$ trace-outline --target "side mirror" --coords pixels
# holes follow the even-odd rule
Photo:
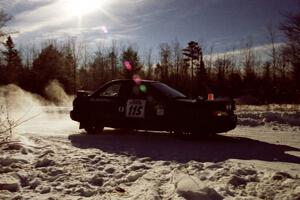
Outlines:
[[[87,91],[82,90],[78,90],[77,93],[77,97],[85,97],[89,95],[89,92]]]

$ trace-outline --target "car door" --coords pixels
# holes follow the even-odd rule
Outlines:
[[[164,104],[163,99],[154,88],[150,85],[146,83],[136,84],[134,82],[128,84],[126,91],[124,94],[125,97],[123,102],[124,108],[124,122],[126,122],[127,126],[132,128],[143,129],[157,129],[163,125],[164,119]]]
[[[134,81],[128,81],[123,84],[121,89],[120,92],[120,99],[118,107],[119,115],[122,119],[122,127],[139,129],[144,127],[146,114],[146,101],[144,97],[139,93],[139,88],[138,90],[139,85],[135,84]]]
[[[168,99],[163,95],[157,89],[153,87],[149,84],[146,88],[147,88],[146,92],[144,94],[144,99],[145,97],[147,103],[146,108],[146,113],[145,122],[149,129],[158,130],[165,130],[166,126],[166,121],[168,113]]]
[[[114,122],[118,115],[118,107],[120,99],[119,93],[121,88],[122,84],[121,82],[114,82],[105,86],[93,94],[90,99],[92,106],[92,112],[94,112],[97,119],[97,120],[102,122],[107,126],[108,126]]]

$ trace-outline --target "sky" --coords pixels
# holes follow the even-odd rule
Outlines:
[[[200,42],[204,49],[208,49],[213,46],[216,52],[228,51],[240,47],[242,42],[249,38],[253,40],[255,46],[261,46],[269,43],[266,34],[266,26],[271,24],[275,29],[284,19],[284,14],[288,12],[296,12],[299,8],[299,0],[0,0],[0,7],[13,18],[8,24],[8,29],[16,34],[12,35],[17,44],[25,44],[31,42],[39,42],[50,39],[59,39],[69,37],[73,37],[91,46],[96,46],[102,42],[108,43],[113,40],[135,44],[143,49],[151,48],[157,49],[160,43],[173,41],[177,39],[183,46],[192,40]],[[285,39],[278,31],[276,42],[280,43]]]

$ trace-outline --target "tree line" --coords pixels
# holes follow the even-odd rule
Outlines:
[[[276,45],[276,30],[271,26],[267,26],[267,35],[269,42],[268,59],[263,59],[256,53],[252,39],[246,40],[239,51],[234,51],[230,53],[214,54],[212,47],[206,55],[203,54],[204,48],[199,42],[192,41],[183,46],[176,40],[160,44],[158,50],[158,59],[154,62],[154,51],[150,48],[143,57],[136,46],[130,45],[118,45],[115,40],[108,46],[99,44],[97,49],[91,53],[84,44],[73,38],[68,38],[63,42],[54,40],[45,42],[38,48],[33,45],[24,46],[17,49],[11,36],[2,30],[9,18],[4,12],[0,10],[0,36],[3,40],[0,55],[0,85],[13,83],[29,91],[45,96],[45,87],[53,80],[58,80],[68,94],[74,94],[77,89],[94,90],[107,81],[120,78],[132,78],[138,76],[144,79],[158,80],[168,84],[190,96],[196,97],[200,95],[205,97],[209,93],[213,93],[218,96],[229,96],[233,97],[248,96],[254,97],[258,103],[300,103],[300,14],[289,14],[279,28],[286,37],[285,43],[280,46]]]

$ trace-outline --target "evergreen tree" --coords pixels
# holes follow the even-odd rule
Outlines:
[[[187,57],[186,61],[190,64],[191,70],[191,78],[193,82],[194,80],[194,73],[195,61],[199,61],[200,56],[201,48],[197,42],[193,41],[192,41],[188,43],[188,48],[187,46],[184,50],[183,48],[183,55]]]
[[[183,54],[186,58],[185,59],[186,63],[190,65],[191,71],[191,81],[190,86],[191,84],[191,89],[190,94],[195,97],[199,95],[206,96],[207,90],[206,83],[207,79],[207,75],[203,59],[203,54],[202,49],[197,42],[192,41],[188,43],[188,47],[184,49],[183,50]],[[196,80],[194,77],[194,71],[196,71]]]
[[[67,84],[69,80],[67,80],[70,75],[66,69],[65,66],[66,62],[64,56],[59,52],[57,48],[50,44],[42,50],[38,57],[33,61],[33,65],[32,70],[34,74],[35,80],[37,84],[34,85],[33,91],[34,91],[40,94],[44,94],[44,90],[48,83],[53,80],[57,80],[61,83],[62,83],[64,87],[67,91],[71,91],[73,89]]]
[[[18,83],[22,69],[23,69],[22,62],[21,58],[20,58],[18,50],[16,50],[14,43],[11,37],[12,36],[8,36],[6,41],[4,44],[4,50],[2,51],[3,57],[4,62],[3,69],[4,70],[2,75],[3,75],[4,80],[2,80],[4,84],[13,83],[19,84]]]
[[[228,79],[229,84],[229,88],[228,95],[230,95],[232,97],[237,97],[241,95],[242,91],[243,87],[242,89],[243,82],[242,78],[241,73],[238,68],[235,70],[231,70],[230,74],[229,75],[229,81]]]
[[[271,63],[267,61],[267,62],[264,63],[263,68],[262,86],[263,92],[263,100],[265,103],[269,103],[271,99],[272,91],[272,86],[271,69]]]
[[[123,64],[123,74],[124,78],[130,79],[134,77],[132,76],[136,74],[141,70],[141,66],[139,57],[137,51],[135,51],[131,46],[129,47],[123,51],[121,56],[121,60]]]

